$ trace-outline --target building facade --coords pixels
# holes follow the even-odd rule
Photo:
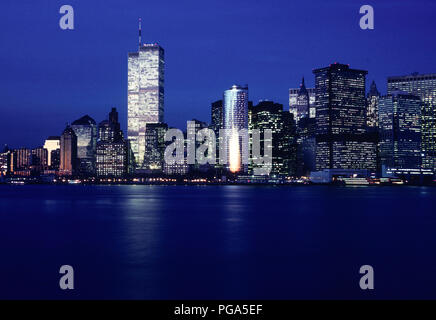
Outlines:
[[[77,137],[77,150],[78,166],[77,170],[79,175],[86,176],[94,176],[96,172],[96,155],[97,133],[97,128],[95,120],[89,116],[85,115],[72,123],[71,127],[74,131]]]
[[[272,165],[270,175],[294,176],[296,173],[296,128],[292,113],[283,111],[283,105],[269,101],[260,101],[257,106],[249,106],[249,130],[251,135],[254,129],[260,130],[260,156],[264,156],[264,144],[267,143],[272,146]],[[267,141],[264,135],[265,130],[272,130],[271,140]],[[252,161],[249,166],[249,173],[253,174],[253,170],[256,166]],[[255,160],[255,156],[252,152],[253,148],[250,147],[251,159]],[[252,138],[250,134],[250,142],[252,143]]]
[[[60,137],[60,161],[59,174],[63,176],[72,176],[76,174],[77,164],[77,137],[73,129],[68,125]]]
[[[293,88],[289,89],[289,111],[292,113],[295,120],[297,122],[302,118],[306,117],[315,118],[316,113],[315,102],[315,88],[306,88],[304,78],[303,78],[299,88]]]
[[[52,165],[52,159],[51,154],[52,156],[52,151],[60,149],[60,137],[58,136],[49,136],[45,141],[43,148],[45,148],[46,149],[48,154],[47,164],[50,168]]]
[[[99,124],[98,133],[98,138],[96,152],[96,167],[97,177],[102,178],[122,178],[132,173],[134,165],[134,156],[130,148],[130,144],[128,140],[124,139],[118,120],[118,112],[113,107],[109,115],[109,120],[104,120]]]
[[[390,94],[380,98],[379,111],[380,163],[383,168],[407,169],[419,169],[421,166],[421,101],[419,97],[400,91],[394,91]]]
[[[365,83],[367,71],[352,69],[347,65],[335,63],[328,67],[314,70],[315,78],[316,104],[316,170],[334,169],[369,170],[374,173],[377,167],[376,163],[377,149],[377,135],[367,133],[366,120],[366,104]]]
[[[233,172],[247,171],[248,166],[242,163],[243,159],[244,153],[248,154],[248,86],[233,85],[232,87],[224,92],[223,107],[223,119],[224,129],[228,130],[230,133],[229,141],[222,147],[226,149],[227,160],[226,163],[227,169]],[[245,129],[247,133],[246,137],[239,136],[239,131]]]
[[[379,91],[377,89],[375,82],[373,81],[370,86],[370,89],[367,96],[366,118],[366,123],[368,128],[373,128],[375,129],[375,131],[378,126],[378,107],[380,95]]]
[[[164,123],[151,123],[146,125],[145,140],[145,151],[143,169],[148,173],[163,173],[164,158],[164,154],[166,145],[164,138],[165,134],[168,129],[168,125]]]
[[[145,150],[145,133],[147,124],[156,123],[162,123],[164,119],[164,49],[160,46],[156,44],[140,44],[138,52],[128,53],[128,136],[137,166],[141,167],[143,166]]]
[[[436,170],[436,74],[421,74],[415,73],[410,75],[389,77],[387,81],[388,89],[388,94],[392,94],[395,91],[400,90],[419,97],[421,101],[421,146],[423,155],[422,160],[422,167],[426,169]]]

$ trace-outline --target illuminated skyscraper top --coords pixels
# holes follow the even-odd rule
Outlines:
[[[138,167],[142,166],[144,160],[145,144],[145,132],[147,123],[158,123],[163,122],[164,116],[164,49],[157,44],[141,44],[141,22],[140,20],[139,37],[139,45],[138,52],[128,53],[128,136]]]

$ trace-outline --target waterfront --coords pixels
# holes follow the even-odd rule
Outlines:
[[[160,186],[28,185],[20,186],[0,185],[0,298],[44,298],[199,299],[377,298],[436,298],[436,236],[436,215],[434,211],[436,187],[383,187],[283,186]],[[75,291],[63,291],[58,288],[59,268],[63,264],[73,265],[75,272]],[[359,267],[365,264],[373,265],[375,272],[375,291],[362,291],[359,287]]]

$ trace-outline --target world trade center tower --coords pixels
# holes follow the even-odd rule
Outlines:
[[[141,20],[139,26],[139,41],[138,52],[128,53],[128,136],[135,159],[137,168],[141,168],[144,162],[145,146],[145,133],[147,124],[163,122],[164,112],[164,49],[157,44],[142,44],[141,39]]]

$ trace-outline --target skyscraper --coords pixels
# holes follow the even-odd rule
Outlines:
[[[218,135],[219,131],[219,129],[222,129],[224,125],[223,122],[223,100],[219,100],[214,102],[211,104],[211,129],[214,130],[215,134]]]
[[[95,120],[89,116],[85,115],[72,123],[71,127],[74,131],[77,137],[77,144],[78,172],[80,175],[89,176],[95,175],[96,148],[97,138],[97,128]]]
[[[11,172],[15,174],[17,174],[21,171],[25,171],[29,169],[31,162],[31,150],[26,148],[19,148],[21,149],[16,149],[12,152],[11,157]]]
[[[48,157],[47,161],[47,165],[50,167],[52,164],[52,160],[51,155],[52,157],[52,151],[59,149],[60,149],[60,137],[58,136],[49,136],[45,141],[43,148],[47,149]]]
[[[73,129],[68,125],[61,135],[60,140],[60,163],[59,174],[66,176],[71,176],[76,173],[77,163],[77,137]]]
[[[293,88],[289,89],[289,110],[294,116],[295,121],[298,122],[301,118],[306,117],[314,118],[316,113],[315,108],[315,88],[306,88],[304,78],[303,76],[302,82],[299,88]]]
[[[400,91],[394,91],[390,94],[380,98],[379,109],[380,150],[380,157],[381,165],[386,168],[417,169],[421,167],[421,101],[419,97]]]
[[[163,173],[164,156],[165,148],[166,147],[164,138],[165,134],[168,129],[167,124],[163,123],[159,123],[153,124],[149,123],[151,124],[147,124],[145,136],[145,148],[144,163],[143,167],[147,173]]]
[[[334,63],[328,67],[314,70],[315,78],[316,102],[316,170],[333,169],[359,169],[376,171],[376,136],[367,134],[366,125],[366,112],[365,79],[367,71],[352,69],[347,65]]]
[[[150,123],[162,123],[164,118],[164,49],[157,44],[141,44],[141,29],[140,27],[140,35],[138,52],[128,53],[128,139],[130,142],[137,166],[142,167],[144,161],[145,145],[145,137],[146,125]]]
[[[248,86],[233,85],[232,87],[224,92],[223,118],[224,128],[230,131],[231,135],[228,142],[225,147],[227,152],[227,168],[233,172],[246,171],[248,167],[242,164],[244,152],[246,152],[248,156]],[[243,129],[247,130],[247,137],[239,136],[239,131]]]
[[[399,90],[404,91],[419,97],[421,100],[422,105],[421,116],[421,146],[423,155],[422,162],[422,167],[426,169],[436,170],[436,74],[421,74],[415,73],[410,75],[389,77],[387,81],[388,87],[388,94],[391,94],[395,91]]]
[[[296,171],[296,131],[295,122],[293,119],[293,114],[283,110],[283,105],[269,101],[260,101],[257,106],[249,106],[249,128],[251,133],[254,128],[260,130],[260,155],[264,157],[264,143],[267,142],[272,146],[272,166],[270,174],[289,176],[295,175]],[[272,130],[272,141],[265,141],[265,130]],[[250,173],[256,165],[250,162],[249,169]]]
[[[380,95],[379,91],[377,89],[375,82],[373,81],[370,86],[370,90],[367,96],[366,118],[366,123],[368,128],[377,128],[378,126],[378,107]]]
[[[129,141],[124,139],[118,120],[118,112],[113,107],[109,115],[109,120],[105,120],[100,123],[98,129],[98,139],[96,153],[96,171],[98,177],[105,177],[118,178],[126,176],[132,172],[133,161]]]

